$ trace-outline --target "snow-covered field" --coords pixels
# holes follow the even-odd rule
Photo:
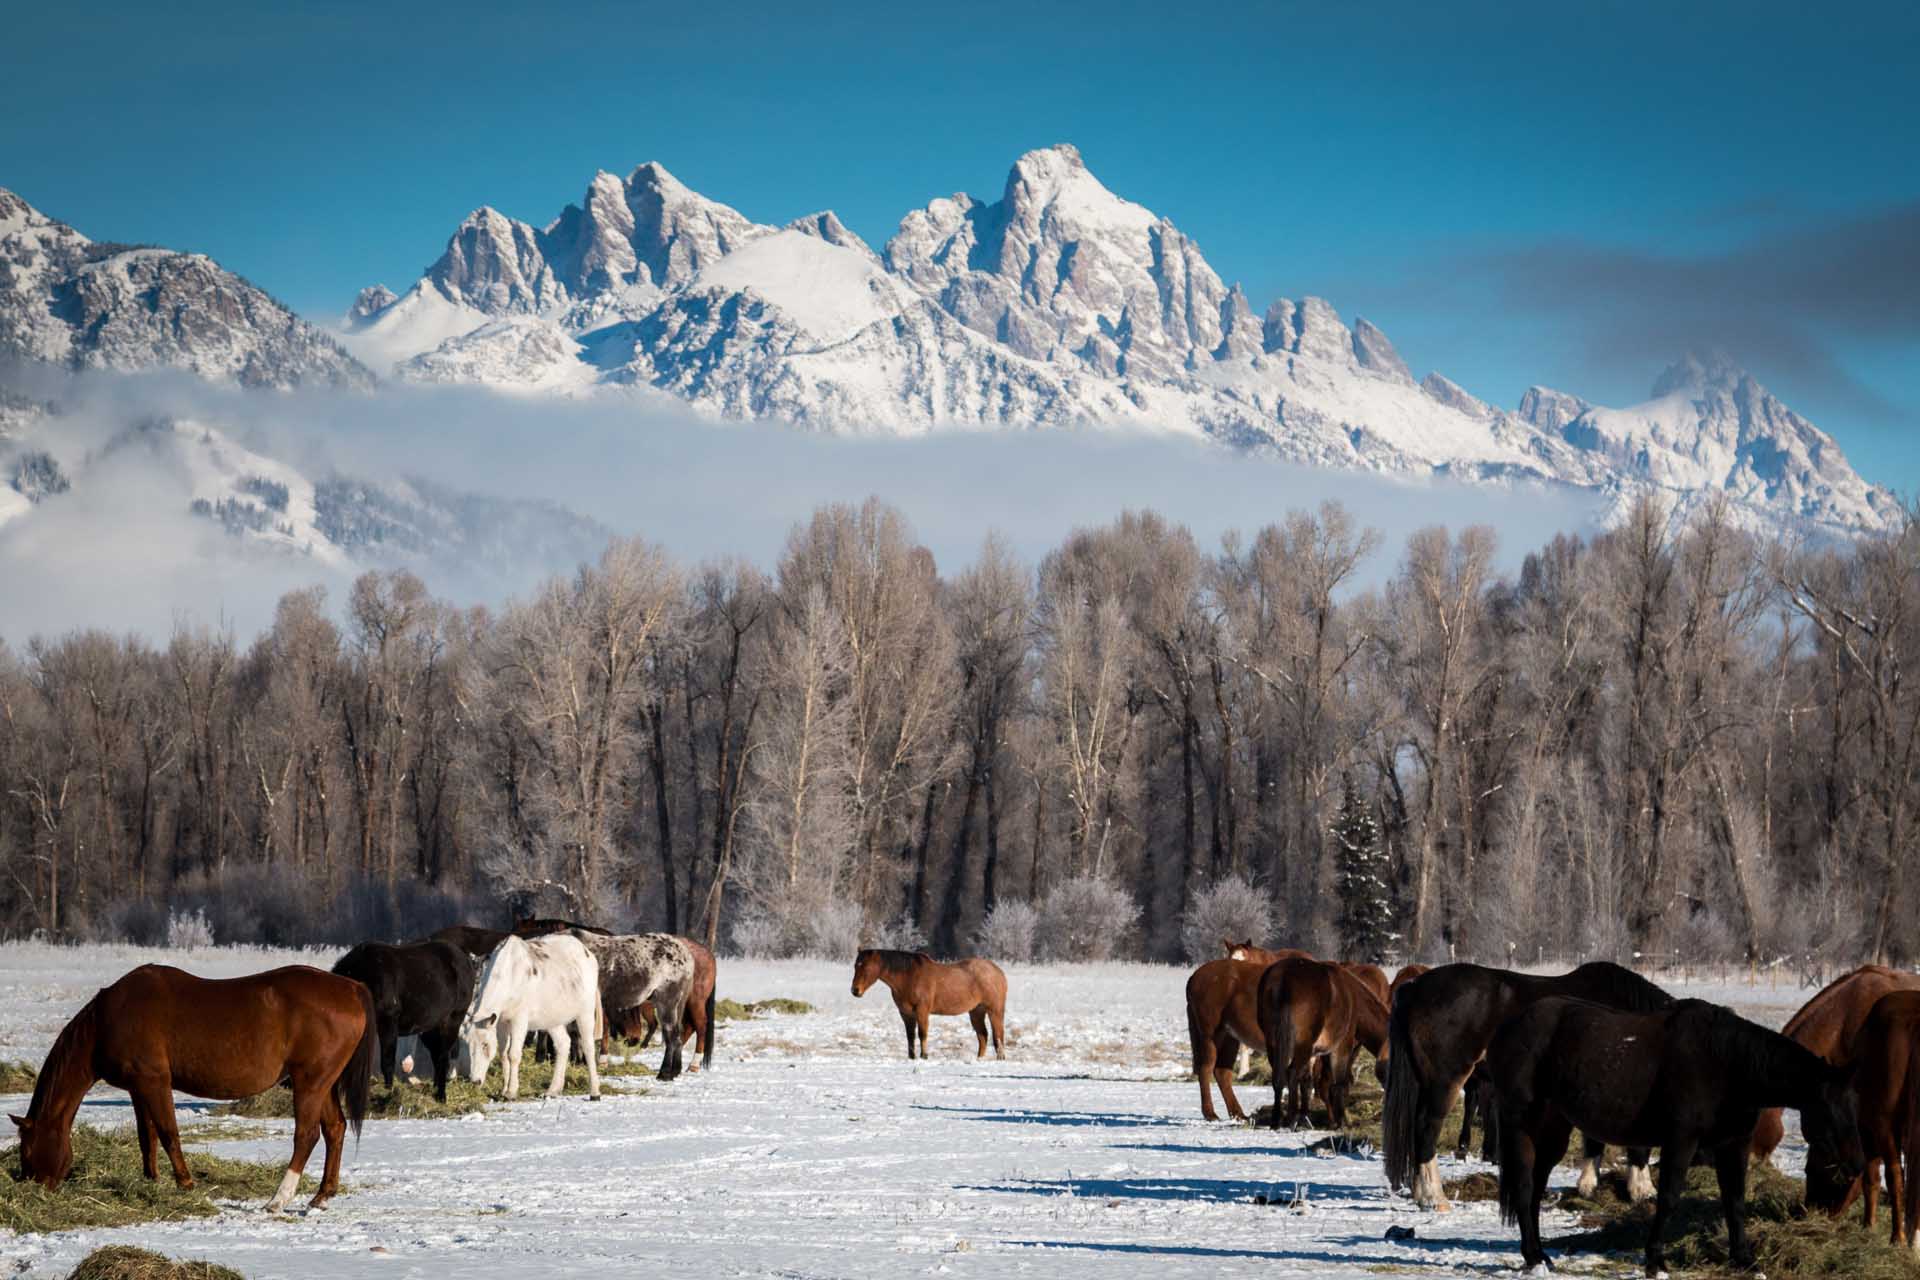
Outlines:
[[[854,1000],[846,964],[722,960],[718,994],[745,1001],[785,995],[814,1003],[818,1013],[722,1024],[714,1069],[667,1084],[626,1078],[605,1101],[522,1102],[460,1121],[372,1121],[343,1166],[352,1190],[320,1214],[269,1217],[249,1203],[213,1219],[51,1236],[0,1236],[0,1272],[59,1277],[94,1246],[122,1241],[232,1265],[250,1277],[443,1277],[462,1274],[811,1277],[972,1276],[1159,1276],[1165,1273],[1284,1276],[1489,1273],[1519,1266],[1517,1238],[1485,1203],[1439,1218],[1387,1193],[1377,1158],[1311,1154],[1312,1135],[1204,1123],[1187,1073],[1182,968],[1128,964],[1010,968],[1008,1060],[976,1062],[966,1019],[936,1019],[932,1062],[908,1063],[900,1023],[883,988]],[[296,961],[328,965],[336,954],[221,949],[190,953],[0,945],[0,1058],[41,1059],[61,1025],[99,987],[135,964],[156,959],[219,977]],[[1674,986],[1674,990],[1724,1001],[1776,1027],[1805,996],[1793,986]],[[221,1154],[284,1161],[290,1122],[274,1138],[218,1143]],[[129,1124],[125,1095],[102,1088],[81,1112],[94,1125]],[[1304,1213],[1254,1203],[1299,1193],[1309,1202]],[[1414,1240],[1386,1242],[1393,1225],[1415,1227]],[[1243,1103],[1266,1102],[1266,1089],[1244,1089]],[[183,1123],[205,1107],[182,1098]],[[2,1098],[6,1110],[25,1111],[25,1098]]]

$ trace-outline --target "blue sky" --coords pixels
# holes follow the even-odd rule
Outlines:
[[[1920,7],[1779,5],[1057,5],[1023,4],[641,6],[353,5],[36,6],[10,14],[0,61],[0,183],[96,236],[206,251],[314,317],[334,317],[363,283],[405,287],[439,252],[459,217],[482,202],[540,224],[581,195],[592,172],[657,159],[692,186],[765,222],[830,207],[877,245],[907,209],[958,189],[995,197],[1017,153],[1072,140],[1107,186],[1173,218],[1256,303],[1314,292],[1383,326],[1418,373],[1433,368],[1507,406],[1536,380],[1613,404],[1640,399],[1669,354],[1690,342],[1721,344],[1838,439],[1867,475],[1911,493],[1920,483]]]

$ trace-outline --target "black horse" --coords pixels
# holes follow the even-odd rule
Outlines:
[[[333,973],[360,981],[372,991],[380,1044],[381,1064],[386,1088],[393,1088],[399,1036],[416,1033],[433,1060],[435,1098],[444,1103],[452,1055],[458,1043],[459,1027],[471,1001],[476,967],[469,954],[451,941],[432,940],[395,945],[368,941],[354,947],[333,966]]]
[[[1698,1149],[1711,1149],[1729,1232],[1729,1252],[1735,1267],[1751,1267],[1754,1253],[1743,1222],[1749,1145],[1762,1108],[1785,1107],[1799,1110],[1808,1146],[1808,1169],[1835,1170],[1845,1178],[1857,1177],[1864,1166],[1851,1068],[1834,1067],[1788,1038],[1704,1001],[1684,1000],[1661,1012],[1631,1013],[1577,999],[1537,999],[1500,1029],[1486,1058],[1496,1088],[1501,1152],[1500,1201],[1503,1220],[1521,1227],[1523,1257],[1528,1268],[1545,1263],[1537,1220],[1549,1173],[1565,1152],[1573,1126],[1608,1143],[1661,1148],[1658,1196],[1645,1260],[1649,1277],[1663,1271],[1662,1231],[1677,1202]]]
[[[1567,995],[1634,1012],[1670,1008],[1673,997],[1639,975],[1612,962],[1593,961],[1561,976],[1542,977],[1462,963],[1439,966],[1402,985],[1395,995],[1389,1029],[1389,1057],[1383,1125],[1383,1152],[1389,1183],[1397,1189],[1412,1183],[1416,1202],[1443,1210],[1450,1207],[1441,1189],[1436,1157],[1442,1125],[1465,1081],[1503,1023],[1537,999]],[[1589,1139],[1587,1159],[1597,1161],[1602,1146]],[[1637,1168],[1645,1169],[1646,1152],[1629,1153]]]

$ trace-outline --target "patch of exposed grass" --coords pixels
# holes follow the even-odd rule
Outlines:
[[[1495,1201],[1499,1195],[1499,1179],[1497,1174],[1484,1171],[1477,1171],[1458,1177],[1444,1180],[1442,1185],[1444,1192],[1450,1200],[1466,1202]]]
[[[6,1094],[21,1093],[29,1093],[34,1089],[38,1074],[37,1069],[27,1062],[16,1060],[0,1062],[0,1093]]]
[[[1806,1209],[1802,1184],[1769,1166],[1755,1165],[1748,1172],[1747,1221],[1759,1269],[1770,1275],[1802,1277],[1859,1277],[1863,1280],[1913,1280],[1920,1275],[1920,1263],[1907,1251],[1888,1244],[1885,1218],[1870,1231],[1857,1211],[1839,1220]],[[1729,1264],[1726,1232],[1715,1173],[1706,1167],[1690,1170],[1686,1192],[1668,1225],[1666,1251],[1669,1271],[1708,1277],[1737,1275]],[[1563,1193],[1557,1207],[1582,1214],[1581,1225],[1589,1230],[1546,1242],[1554,1249],[1615,1253],[1636,1260],[1644,1255],[1654,1206],[1627,1204],[1622,1180],[1608,1178],[1592,1199]]]
[[[86,1256],[75,1270],[69,1274],[68,1280],[246,1280],[241,1273],[231,1268],[204,1261],[176,1261],[156,1252],[127,1245],[115,1245],[98,1249]]]
[[[20,1171],[18,1144],[0,1150],[0,1227],[19,1232],[40,1232],[177,1220],[218,1214],[221,1200],[266,1201],[276,1190],[285,1169],[285,1161],[259,1162],[227,1159],[192,1149],[185,1154],[196,1183],[192,1189],[177,1188],[164,1153],[159,1154],[160,1178],[150,1181],[143,1176],[137,1138],[131,1129],[105,1132],[82,1124],[73,1130],[74,1164],[68,1179],[54,1192],[16,1176]],[[314,1177],[302,1178],[303,1195],[318,1186]]]
[[[815,1006],[800,1000],[781,997],[767,999],[746,1003],[727,998],[716,999],[714,1014],[716,1022],[748,1020],[771,1014],[798,1015],[816,1012]]]

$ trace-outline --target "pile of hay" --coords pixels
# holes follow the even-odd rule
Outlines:
[[[796,1015],[816,1012],[815,1007],[805,1001],[781,997],[775,997],[743,1004],[736,1000],[724,998],[716,1000],[714,1014],[716,1022],[753,1019],[771,1014]]]
[[[422,1119],[453,1118],[477,1112],[501,1101],[502,1070],[497,1061],[484,1084],[475,1084],[457,1076],[449,1080],[445,1103],[437,1101],[430,1087],[398,1081],[391,1091],[376,1081],[370,1097],[369,1117],[380,1119]],[[259,1118],[290,1118],[294,1115],[291,1089],[281,1085],[264,1093],[216,1107],[212,1114]],[[553,1063],[534,1061],[530,1050],[522,1062],[519,1101],[539,1100],[552,1080]],[[647,1075],[653,1071],[636,1057],[603,1061],[600,1070],[602,1078]],[[588,1091],[588,1076],[584,1064],[573,1063],[568,1070],[564,1093],[585,1095]],[[623,1096],[642,1094],[644,1090],[622,1089]]]
[[[27,1062],[16,1060],[12,1061],[0,1061],[0,1094],[31,1093],[35,1086],[38,1074],[37,1069]]]
[[[159,1155],[160,1177],[152,1182],[143,1177],[138,1143],[132,1130],[104,1131],[80,1124],[73,1129],[74,1164],[68,1179],[54,1192],[21,1178],[18,1144],[0,1150],[0,1228],[21,1232],[40,1232],[177,1220],[214,1215],[222,1211],[217,1201],[265,1201],[275,1193],[285,1169],[285,1159],[269,1163],[227,1159],[189,1148],[185,1155],[196,1182],[191,1190],[176,1187],[164,1152]],[[309,1194],[318,1186],[314,1177],[302,1179],[302,1194]]]
[[[158,1253],[132,1246],[116,1245],[99,1249],[88,1255],[69,1276],[67,1280],[245,1280],[241,1273],[231,1268],[203,1261],[176,1261]]]

